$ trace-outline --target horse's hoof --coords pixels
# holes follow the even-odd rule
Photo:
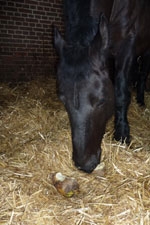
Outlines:
[[[117,141],[123,143],[121,144],[125,144],[129,145],[131,141],[131,140],[130,136],[123,136],[115,134],[114,135],[114,139]]]

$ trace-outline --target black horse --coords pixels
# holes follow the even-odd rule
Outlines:
[[[105,129],[106,123],[111,116],[115,111],[115,129],[114,136],[116,140],[129,143],[130,139],[130,135],[129,126],[127,118],[127,113],[130,100],[129,81],[132,74],[131,73],[134,60],[141,54],[146,58],[146,53],[150,48],[150,29],[148,29],[150,22],[150,0],[64,0],[66,20],[66,42],[55,28],[55,45],[60,57],[60,62],[58,68],[57,77],[59,89],[59,94],[60,98],[64,104],[68,113],[70,121],[72,134],[73,152],[73,160],[78,168],[88,173],[92,172],[99,162],[101,153],[100,145]],[[144,99],[137,96],[138,102],[143,104]],[[144,92],[142,85],[139,88],[140,92]]]

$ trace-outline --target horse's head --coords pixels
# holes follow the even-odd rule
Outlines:
[[[101,154],[100,144],[105,130],[106,123],[112,114],[113,111],[114,99],[113,87],[109,77],[107,65],[108,35],[107,24],[104,17],[101,18],[99,33],[93,38],[93,41],[87,46],[82,46],[78,43],[72,44],[70,45],[64,41],[57,30],[55,30],[55,44],[60,56],[60,63],[58,67],[58,72],[57,76],[58,80],[59,96],[65,106],[67,112],[70,120],[72,135],[73,153],[73,157],[76,167],[88,173],[92,172],[99,163]]]

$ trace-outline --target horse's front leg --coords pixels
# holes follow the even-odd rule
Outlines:
[[[133,41],[129,39],[123,43],[121,48],[116,58],[115,73],[115,123],[115,127],[114,138],[118,141],[129,143],[130,141],[130,130],[128,121],[127,117],[128,107],[130,103],[130,94],[128,82],[132,63],[134,54],[133,53]]]

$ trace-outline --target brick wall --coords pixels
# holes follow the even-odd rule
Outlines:
[[[55,50],[53,46],[53,24],[57,25],[62,33],[64,29],[63,22],[63,5],[62,0],[0,0],[0,80],[22,80],[31,79],[35,77],[40,75],[44,76],[55,75],[55,70],[57,58]]]

